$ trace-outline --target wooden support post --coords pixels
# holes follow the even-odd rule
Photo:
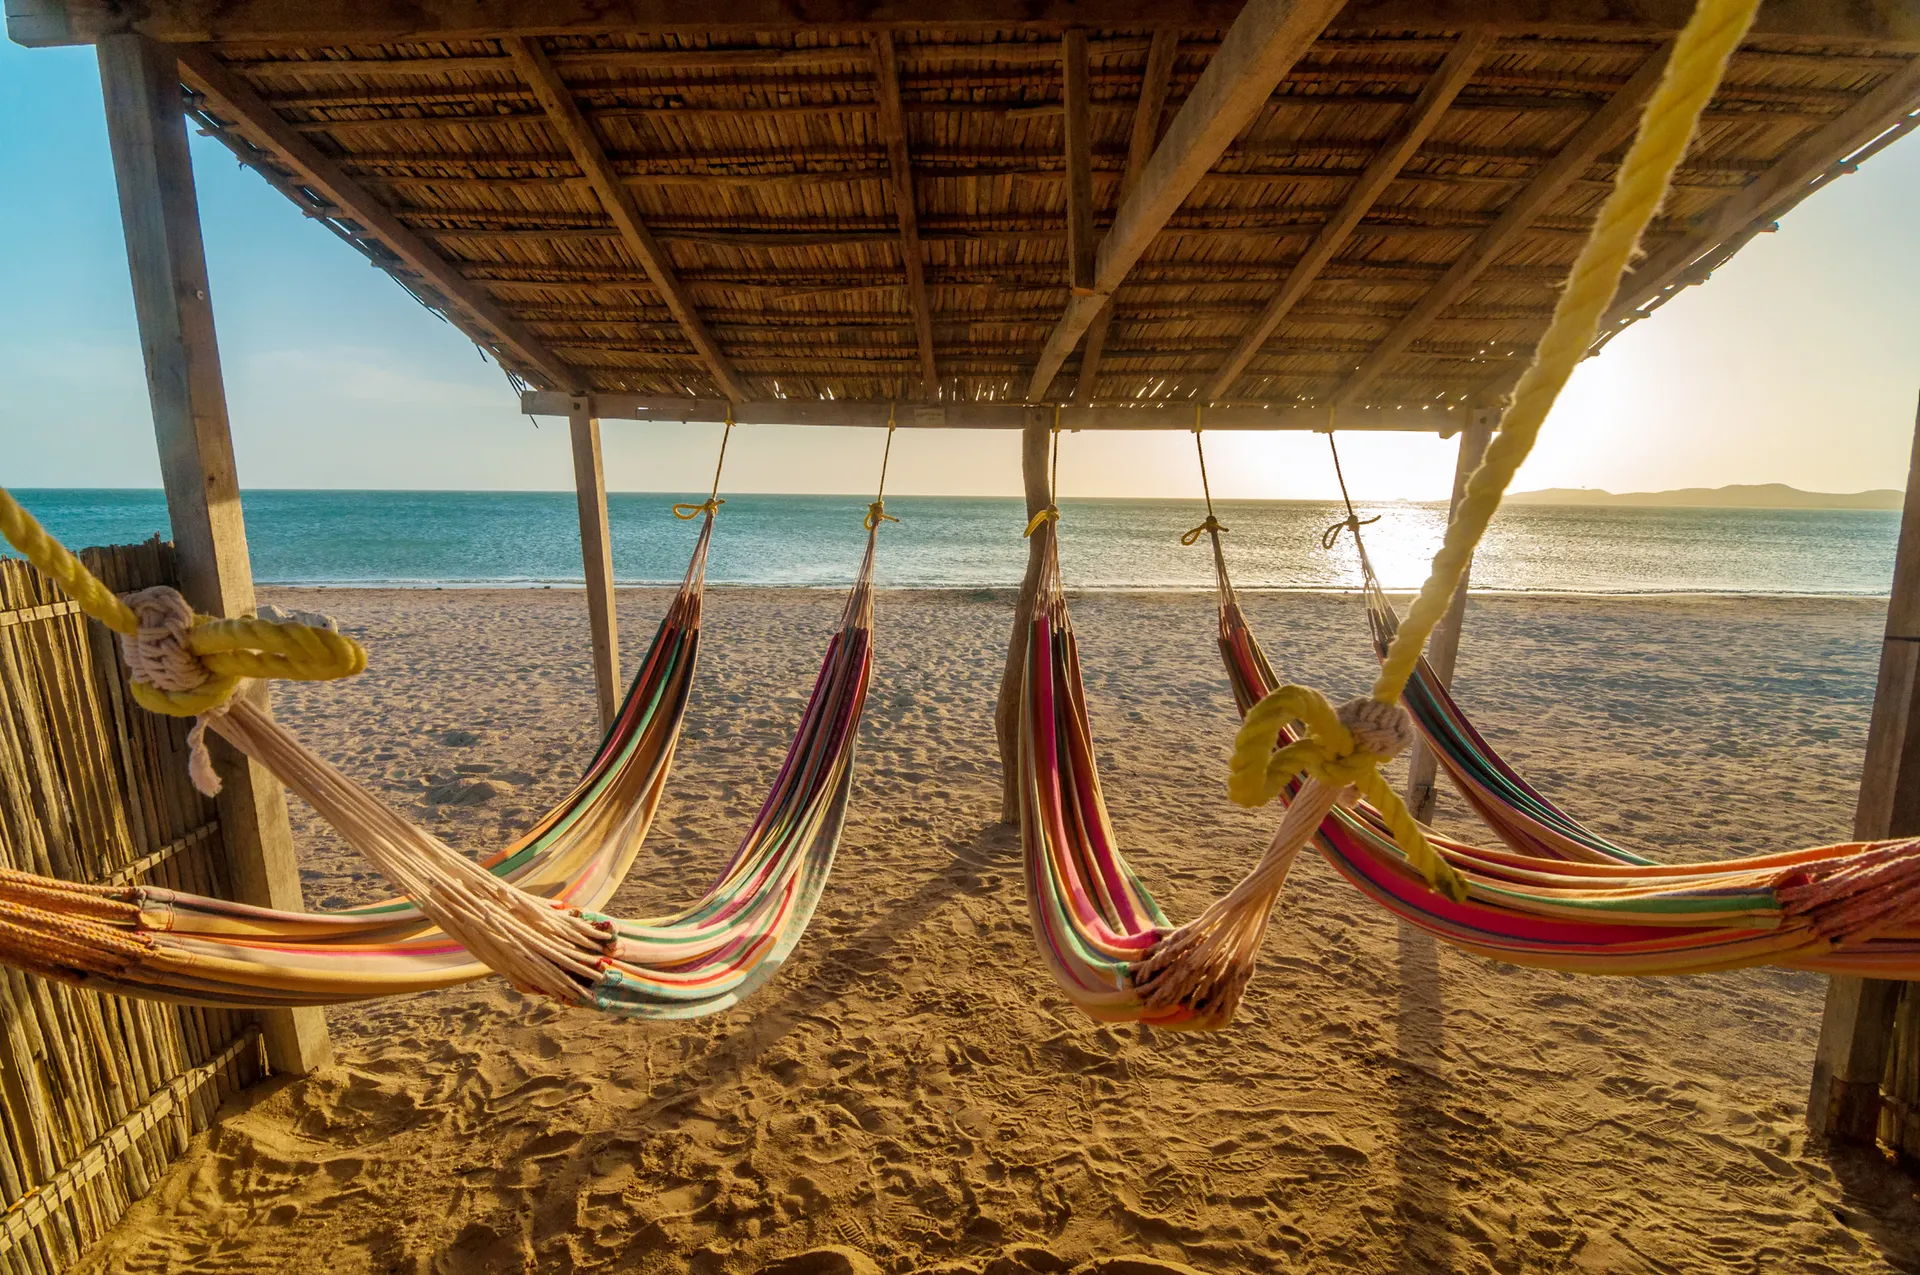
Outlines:
[[[227,618],[252,613],[254,595],[174,51],[136,34],[103,36],[97,51],[135,304],[182,592],[198,612]],[[217,807],[238,899],[251,904],[296,911],[303,907],[284,791],[270,773],[214,737],[209,739],[223,784]],[[270,1010],[261,1016],[269,1064],[277,1073],[304,1074],[324,1064],[331,1055],[324,1015],[320,1009]],[[266,684],[254,683],[246,693],[266,708]]]
[[[1443,685],[1451,685],[1468,596],[1471,564],[1464,574],[1451,600],[1448,611],[1430,639],[1426,659]],[[1475,409],[1472,422],[1461,433],[1450,507],[1450,521],[1464,494],[1466,482],[1482,460],[1499,414],[1492,409]],[[1417,740],[1411,756],[1405,802],[1416,819],[1425,822],[1431,818],[1436,798],[1437,758],[1423,738]]]
[[[1029,560],[1017,598],[1008,654],[995,713],[995,725],[1003,771],[1002,822],[1017,823],[1019,816],[1017,760],[1020,688],[1027,627],[1031,621],[1042,563],[1040,540],[1029,540]],[[1022,436],[1022,469],[1027,517],[1031,519],[1053,502],[1048,464],[1052,433],[1052,414],[1044,409],[1028,409]]]
[[[594,673],[600,723],[603,731],[610,730],[620,705],[620,676],[611,546],[599,418],[592,399],[582,395],[571,400],[569,418],[584,575],[591,632]]]
[[[1920,835],[1920,418],[1918,414],[1879,671],[1854,825],[1855,838],[1874,839]],[[1881,1102],[1881,1089],[1902,983],[1836,976],[1830,980],[1809,1096],[1808,1121],[1812,1133],[1840,1142],[1872,1143],[1876,1138]]]

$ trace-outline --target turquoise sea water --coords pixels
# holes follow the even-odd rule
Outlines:
[[[1509,591],[1884,594],[1889,587],[1899,516],[1891,512],[1601,508],[1518,506],[1503,510],[1475,560],[1475,587]],[[581,579],[576,513],[570,492],[249,491],[245,508],[256,578],[282,584],[530,585],[576,583]],[[829,586],[845,583],[862,550],[865,497],[742,495],[727,498],[716,532],[709,576],[715,583]],[[881,584],[894,587],[981,587],[1016,583],[1025,562],[1023,509],[1017,500],[899,497],[887,505],[903,521],[885,526],[878,569]],[[1063,503],[1062,565],[1071,587],[1100,589],[1207,587],[1212,575],[1204,546],[1182,547],[1178,537],[1205,514],[1194,500],[1070,500]],[[1332,552],[1321,548],[1321,532],[1340,512],[1327,502],[1224,502],[1219,508],[1237,585],[1249,589],[1348,588],[1357,582],[1353,550],[1344,538]],[[138,541],[167,530],[164,499],[158,490],[26,490],[15,493],[57,536],[74,546]],[[672,494],[620,493],[609,496],[617,578],[626,583],[667,583],[683,573],[696,526],[671,517]],[[1369,552],[1390,588],[1417,587],[1445,524],[1443,505],[1367,504]]]

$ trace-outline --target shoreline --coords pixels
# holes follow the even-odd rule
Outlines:
[[[1694,589],[1628,589],[1612,590],[1475,588],[1470,591],[1471,599],[1665,600],[1675,599],[1888,602],[1889,592],[1820,592]],[[585,592],[580,581],[332,581],[294,582],[255,580],[255,589],[297,592],[367,593],[372,592]],[[1211,595],[1217,591],[1212,583],[1201,584],[1073,585],[1066,588],[1068,596],[1098,596]],[[1013,594],[1020,587],[1017,582],[993,583],[877,584],[877,594]],[[725,581],[708,580],[706,587],[710,592],[789,590],[804,592],[844,592],[849,582],[814,583]],[[1235,593],[1241,596],[1315,596],[1345,598],[1362,596],[1359,587],[1299,586],[1248,586],[1235,583]],[[614,581],[615,591],[648,591],[678,588],[680,580]],[[1412,598],[1418,590],[1415,586],[1386,588],[1389,598]]]

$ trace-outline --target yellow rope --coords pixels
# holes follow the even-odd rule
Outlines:
[[[677,503],[672,506],[673,515],[680,520],[691,520],[704,515],[712,516],[726,501],[717,497],[717,492],[720,481],[730,434],[735,422],[732,403],[728,402],[726,410],[722,442],[719,452],[709,498],[705,502]]]
[[[1646,227],[1666,197],[1675,170],[1687,149],[1702,111],[1717,89],[1729,58],[1753,20],[1760,0],[1698,0],[1695,12],[1676,40],[1658,89],[1645,108],[1637,134],[1554,310],[1554,315],[1482,461],[1469,480],[1420,594],[1399,627],[1370,695],[1381,704],[1397,705],[1426,641],[1445,613],[1509,484],[1528,454],[1558,394],[1595,339],[1598,327]],[[1296,687],[1282,687],[1253,708],[1236,740],[1228,789],[1236,801],[1256,805],[1272,799],[1294,775],[1305,774],[1332,784],[1353,784],[1379,811],[1402,851],[1431,884],[1461,900],[1466,884],[1427,842],[1419,826],[1378,773],[1379,758],[1358,751],[1322,696]],[[1274,752],[1280,727],[1297,718],[1307,727],[1303,740]]]
[[[863,525],[869,531],[876,530],[881,522],[900,522],[898,518],[886,513],[884,506],[884,493],[892,443],[897,424],[895,404],[890,401],[886,440],[883,452],[883,460],[876,492],[876,500],[870,503]]]
[[[1248,712],[1236,740],[1230,764],[1228,791],[1232,801],[1247,807],[1264,805],[1280,793],[1290,781],[1301,776],[1317,779],[1336,791],[1351,785],[1378,811],[1394,841],[1429,882],[1459,902],[1467,897],[1467,882],[1431,847],[1415,819],[1378,771],[1384,758],[1356,747],[1352,734],[1325,697],[1313,689],[1289,684],[1268,694]],[[1301,738],[1276,751],[1280,730],[1295,720],[1305,727]]]
[[[250,618],[218,619],[196,615],[186,645],[212,675],[204,684],[187,691],[168,691],[137,681],[131,686],[135,700],[150,711],[173,716],[194,717],[225,702],[242,678],[320,681],[355,676],[366,667],[366,652],[357,641],[333,631],[295,623],[279,623]],[[0,532],[30,563],[54,580],[85,613],[125,637],[139,633],[139,622],[129,606],[44,529],[4,488],[0,488]]]
[[[1399,628],[1372,692],[1383,704],[1396,702],[1414,670],[1426,640],[1442,618],[1478,544],[1567,379],[1588,351],[1645,229],[1665,198],[1675,170],[1687,149],[1701,113],[1719,85],[1728,60],[1754,18],[1760,0],[1700,0],[1692,17],[1676,41],[1659,87],[1646,107],[1636,136],[1556,306],[1553,317],[1481,463],[1470,478],[1424,586]]]
[[[28,561],[53,580],[84,612],[117,633],[131,636],[137,631],[138,623],[132,611],[74,555],[49,534],[4,488],[0,488],[0,532]]]

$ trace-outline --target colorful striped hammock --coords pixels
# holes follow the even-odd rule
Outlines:
[[[1468,882],[1467,898],[1458,902],[1433,889],[1396,844],[1378,812],[1362,801],[1320,817],[1313,844],[1357,889],[1398,917],[1465,951],[1512,963],[1577,972],[1630,975],[1697,973],[1762,964],[1879,978],[1920,979],[1920,841],[1851,843],[1701,864],[1661,865],[1609,846],[1538,796],[1513,810],[1512,826],[1551,830],[1548,853],[1482,848],[1428,831],[1429,842]],[[1066,995],[1092,1017],[1176,1028],[1227,1026],[1290,861],[1266,861],[1201,921],[1237,925],[1244,964],[1166,989],[1168,953],[1193,926],[1173,928],[1120,852],[1100,789],[1072,629],[1060,585],[1053,525],[1047,525],[1038,607],[1027,636],[1020,705],[1021,821],[1031,920],[1043,960]],[[1236,701],[1243,715],[1281,684],[1245,619],[1225,570],[1216,527],[1211,529],[1219,589],[1218,641]],[[1482,741],[1472,747],[1448,724],[1466,721],[1424,665],[1408,696],[1447,713],[1414,712],[1442,759],[1475,751],[1473,774],[1513,774]],[[1485,795],[1502,819],[1508,807]]]
[[[695,670],[712,510],[709,506],[686,574],[606,738],[575,789],[522,839],[470,869],[524,912],[561,918],[587,936],[589,960],[562,960],[572,980],[559,988],[561,998],[630,1017],[688,1018],[725,1010],[772,977],[803,933],[830,871],[850,800],[855,739],[871,671],[874,532],[794,740],[759,815],[715,884],[694,904],[667,916],[628,922],[599,914],[630,870],[662,796]],[[460,943],[408,896],[334,913],[287,913],[160,889],[92,887],[7,871],[0,874],[0,961],[58,980],[151,999],[243,1007],[327,1004],[458,984],[489,973],[491,932],[510,919],[480,903],[480,942]],[[343,802],[376,808],[372,817],[402,823],[318,758],[283,767],[291,737],[254,714],[245,743],[336,824]],[[434,853],[461,857],[434,841]]]

